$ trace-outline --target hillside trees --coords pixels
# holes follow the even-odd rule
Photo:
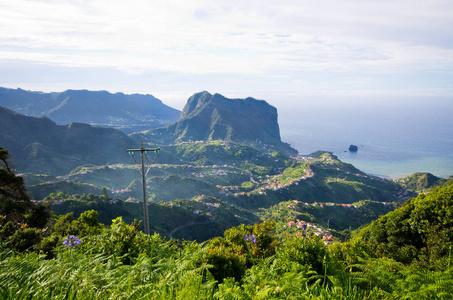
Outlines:
[[[31,248],[41,240],[41,233],[39,229],[35,228],[29,228],[30,225],[42,228],[46,224],[50,214],[47,208],[43,206],[37,207],[32,203],[28,196],[24,185],[23,178],[15,175],[9,161],[10,156],[7,150],[0,148],[0,235],[1,239],[8,242],[11,248],[21,252]]]
[[[9,161],[10,156],[7,150],[0,148],[0,210],[1,222],[11,222],[15,227],[19,227],[22,224],[26,224],[35,227],[43,228],[50,216],[49,208],[45,206],[35,206],[31,201],[28,195],[25,187],[23,178],[14,174],[13,169]]]
[[[423,265],[437,270],[449,262],[445,260],[450,258],[453,241],[453,184],[450,184],[437,188],[428,194],[421,194],[417,197],[409,200],[400,208],[379,218],[361,231],[356,238],[363,239],[369,244],[376,248],[376,255],[385,255],[406,263],[410,262],[414,260]]]
[[[10,156],[7,150],[0,148],[0,196],[8,198],[17,202],[22,202],[25,204],[29,204],[30,200],[26,192],[24,184],[22,177],[19,177],[14,174],[9,162]]]
[[[0,148],[0,237],[7,247],[16,251],[21,252],[33,250],[46,254],[50,258],[54,256],[54,249],[64,236],[69,234],[85,236],[99,234],[103,231],[104,226],[98,222],[98,212],[93,210],[86,211],[81,214],[78,220],[74,220],[72,213],[58,217],[53,216],[49,206],[40,205],[36,206],[30,199],[27,194],[22,177],[15,175],[12,167],[9,162],[9,154],[7,150]]]

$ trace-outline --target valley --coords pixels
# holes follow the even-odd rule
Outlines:
[[[443,184],[449,179],[414,177],[394,181],[369,175],[342,161],[329,152],[319,151],[303,157],[280,139],[276,109],[259,99],[228,99],[220,95],[201,92],[189,98],[179,120],[164,127],[126,134],[118,130],[76,123],[58,125],[46,117],[27,117],[3,108],[0,134],[3,148],[10,150],[14,164],[25,183],[30,197],[37,204],[50,205],[57,214],[74,213],[75,218],[87,210],[95,208],[102,223],[110,225],[113,219],[121,216],[128,222],[142,219],[142,199],[141,166],[136,162],[140,159],[127,154],[125,150],[144,141],[146,147],[160,147],[160,153],[147,153],[145,171],[147,175],[146,190],[149,204],[151,230],[168,237],[202,241],[221,235],[226,229],[239,225],[268,220],[276,221],[279,234],[299,234],[302,227],[288,225],[306,223],[326,230],[325,238],[332,235],[341,240],[346,238],[357,228],[402,205],[406,200],[439,183]],[[147,106],[140,95],[109,94],[105,92],[67,91],[72,106],[83,105],[87,99],[96,99],[92,106],[101,101],[112,101],[112,105],[117,105],[122,101],[136,101],[136,105]],[[29,107],[27,113],[36,114],[58,104],[63,95],[51,97],[47,94],[31,93],[17,104],[32,100],[39,101]],[[27,91],[2,89],[0,94],[5,95],[1,101],[14,108],[12,99]],[[92,117],[92,124],[99,123],[115,114],[112,108]],[[169,110],[154,100],[159,106],[161,118],[169,120],[174,117],[174,111]],[[67,110],[51,109],[52,115],[68,116]],[[74,116],[84,113],[76,109]],[[82,102],[78,97],[87,97]]]
[[[147,187],[150,215],[156,210],[168,220],[175,218],[173,208],[178,208],[178,212],[193,216],[189,218],[176,217],[180,222],[162,228],[160,219],[149,218],[152,229],[167,237],[178,237],[174,233],[183,227],[185,238],[203,240],[210,238],[237,224],[251,224],[259,220],[274,219],[280,224],[277,228],[282,229],[284,224],[301,219],[338,232],[352,230],[401,205],[406,199],[402,195],[409,197],[415,193],[405,190],[395,182],[367,175],[348,164],[343,163],[330,153],[317,153],[312,156],[287,157],[261,153],[242,145],[220,141],[187,143],[167,149],[163,147],[154,164],[149,164]],[[55,211],[61,214],[72,212],[77,216],[84,211],[96,207],[102,222],[108,224],[116,217],[123,216],[126,220],[141,219],[141,197],[140,166],[133,164],[114,164],[97,166],[81,166],[64,176],[51,176],[31,174],[21,174],[32,196],[39,203],[52,203]],[[206,165],[183,161],[173,164],[159,163],[160,157],[168,151],[181,153],[183,157],[208,157],[219,164]],[[99,201],[98,207],[94,203],[70,198],[70,194],[89,195],[95,200],[104,195],[108,200]],[[241,160],[237,160],[225,154],[227,150],[237,147],[250,154]],[[274,213],[276,209],[286,211],[281,203],[296,203],[297,212]],[[204,151],[188,154],[180,148],[188,149],[196,147]],[[348,233],[336,234],[342,240]],[[214,226],[200,226],[209,221]]]

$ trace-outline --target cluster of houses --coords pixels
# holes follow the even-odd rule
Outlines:
[[[236,171],[232,171],[221,169],[217,169],[211,172],[208,171],[199,173],[194,172],[193,171],[192,176],[199,178],[203,178],[206,176],[227,176],[228,174],[228,173],[232,174],[236,174],[240,173]]]
[[[240,190],[240,187],[238,186],[226,186],[216,185],[216,187],[220,189],[219,192],[220,195],[229,196],[234,196],[238,194]]]
[[[241,191],[239,186],[225,186],[217,185],[217,188],[219,188],[219,195],[238,197],[236,196],[244,196],[242,195],[249,196],[255,194],[265,195],[268,190],[276,191],[282,189],[286,188],[292,185],[298,185],[300,182],[305,180],[314,176],[314,172],[310,170],[306,170],[306,174],[298,178],[293,178],[289,180],[286,179],[284,183],[281,175],[277,175],[273,176],[269,179],[264,179],[266,180],[261,179],[259,180],[261,185],[257,188],[252,191],[247,192]]]
[[[208,211],[207,210],[206,215],[210,216],[222,205],[219,203],[205,203],[206,206]],[[193,214],[199,215],[198,214],[202,213],[203,212],[199,210],[195,210],[194,209]]]
[[[294,184],[294,185],[298,185],[299,183],[300,182],[312,177],[316,174],[309,169],[305,171],[305,175],[302,176],[297,178],[293,178],[288,181],[284,183],[281,182],[281,176],[279,175],[274,176],[272,180],[270,180],[263,186],[256,190],[261,191],[272,190],[278,190],[289,187],[290,186]]]
[[[216,218],[213,215],[216,211],[221,205],[221,204],[217,202],[215,203],[207,202],[203,204],[205,205],[207,209],[206,215],[211,216],[211,219],[213,220]],[[205,195],[201,195],[196,200],[197,202],[201,202],[203,203],[203,200],[207,199],[207,196]],[[192,213],[196,215],[203,213],[203,211],[196,209],[198,210],[193,210]]]
[[[304,237],[305,237],[310,234],[313,234],[317,236],[321,236],[325,244],[329,244],[329,243],[333,242],[334,238],[330,231],[311,223],[301,220],[297,219],[294,221],[292,220],[287,223],[284,227],[285,229],[295,227],[299,230],[302,230],[302,232],[298,234]]]
[[[317,203],[319,202],[309,203],[305,202],[304,204],[306,207],[311,206],[322,208],[327,207],[340,206],[344,208],[353,208],[358,209],[359,207],[359,205],[349,204],[329,203]],[[290,209],[296,210],[296,204],[300,203],[298,202],[300,201],[294,200],[294,202],[295,204],[292,203],[287,206]],[[373,201],[373,202],[384,205],[384,206],[388,207],[393,205],[393,203],[389,202],[385,202]]]
[[[172,146],[178,146],[186,144],[201,144],[206,142],[202,140],[200,141],[183,141],[176,144],[169,144]]]
[[[311,234],[321,237],[325,244],[329,244],[334,240],[333,236],[330,231],[316,225],[299,219],[291,220],[286,224],[284,225],[284,229],[292,228],[296,228],[302,231],[298,233],[298,236],[302,236],[305,237]],[[359,205],[347,204],[323,203],[307,203],[303,203],[304,207],[312,206],[322,208],[326,207],[339,206],[346,208],[353,209],[359,208]],[[296,211],[299,204],[302,204],[299,200],[295,200],[287,205],[287,208]],[[376,203],[381,204],[385,206],[392,206],[393,204],[389,202],[383,202],[373,201]]]
[[[400,189],[396,195],[393,197],[399,201],[404,202],[409,199],[412,195],[410,194],[408,190],[404,189]]]
[[[112,190],[111,192],[116,194],[127,193],[125,192],[130,192],[133,191],[129,188],[126,188],[124,189]]]
[[[126,200],[124,201],[127,203],[137,203],[142,201],[140,200],[138,200],[132,197],[130,197]],[[148,203],[147,203],[148,205],[150,204]]]

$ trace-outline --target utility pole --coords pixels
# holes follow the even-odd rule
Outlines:
[[[145,168],[144,157],[147,151],[152,151],[156,153],[158,153],[160,149],[161,148],[144,148],[143,143],[142,141],[141,143],[141,148],[139,149],[129,149],[125,150],[131,155],[136,151],[140,151],[141,155],[141,170],[143,189],[143,213],[144,229],[144,233],[148,235],[150,234],[150,231],[149,220],[147,203],[146,192],[146,178],[147,172],[145,172]],[[135,162],[135,157],[134,160]]]

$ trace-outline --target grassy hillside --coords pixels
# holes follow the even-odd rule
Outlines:
[[[150,202],[158,203],[169,202],[176,200],[189,202],[195,197],[213,197],[226,204],[223,208],[231,206],[238,210],[249,212],[247,216],[233,218],[217,219],[208,226],[190,224],[191,220],[185,218],[187,227],[180,230],[177,234],[184,238],[195,237],[195,230],[200,238],[214,232],[220,233],[225,229],[239,224],[237,220],[242,220],[246,223],[258,219],[257,215],[270,215],[265,212],[282,203],[293,200],[309,204],[299,219],[304,220],[315,220],[316,224],[337,230],[354,229],[374,219],[393,208],[379,203],[394,202],[397,207],[411,193],[403,190],[400,186],[392,181],[369,176],[350,165],[342,162],[330,153],[320,154],[316,157],[301,157],[296,160],[275,152],[264,154],[247,146],[219,141],[187,143],[165,147],[166,151],[182,157],[178,164],[159,163],[164,154],[160,153],[155,164],[150,165],[147,180],[147,195]],[[42,199],[51,193],[106,195],[114,199],[141,201],[142,193],[141,175],[136,165],[115,164],[98,166],[82,166],[75,169],[68,175],[56,178],[50,176],[47,182],[43,180],[44,176],[28,177],[38,183],[28,185],[34,199]],[[332,203],[336,206],[326,206],[321,210],[314,209],[313,203],[321,204]],[[341,205],[354,205],[358,207],[351,210],[345,209]],[[350,212],[355,218],[348,218]],[[136,214],[139,220],[142,215]],[[204,165],[209,160],[211,164]]]
[[[283,201],[294,200],[311,203],[318,202],[324,203],[329,202],[343,204],[350,204],[363,200],[368,200],[382,202],[389,202],[398,200],[397,194],[401,187],[392,181],[370,176],[358,170],[351,165],[340,161],[330,153],[326,153],[317,158],[309,157],[303,158],[284,170],[281,174],[260,179],[259,183],[254,191],[244,194],[238,194],[232,201],[238,205],[249,208],[269,207]]]
[[[73,123],[65,126],[61,126],[46,118],[27,117],[13,112],[0,106],[0,138],[2,142],[2,146],[10,152],[12,160],[19,172],[25,172],[42,174],[47,173],[54,175],[66,175],[73,169],[84,164],[93,164],[100,165],[110,163],[117,163],[129,161],[125,150],[138,144],[120,131],[109,128],[93,127],[87,124]]]
[[[366,200],[351,204],[319,203],[305,203],[295,200],[291,201],[285,201],[269,208],[261,210],[260,215],[262,220],[272,220],[276,221],[276,234],[280,237],[287,236],[295,236],[303,233],[303,226],[300,224],[310,224],[315,225],[327,230],[337,238],[341,240],[350,238],[352,231],[378,218],[378,217],[396,209],[392,203],[385,203]]]
[[[453,179],[452,177],[444,178],[439,178],[429,173],[416,173],[411,175],[397,180],[403,187],[409,190],[414,191],[418,193],[430,191],[436,187],[440,186],[445,184]]]

